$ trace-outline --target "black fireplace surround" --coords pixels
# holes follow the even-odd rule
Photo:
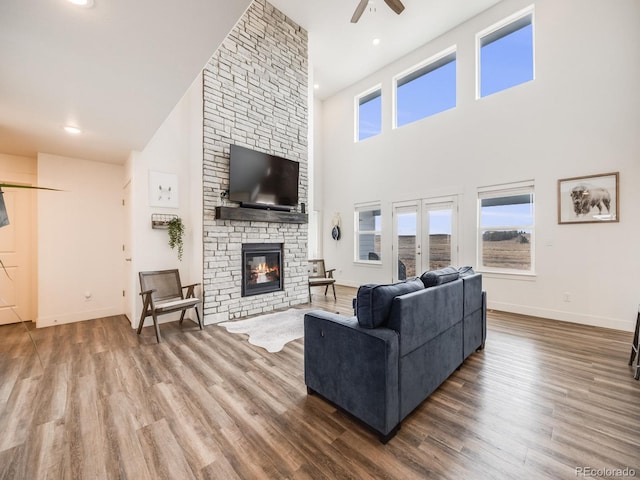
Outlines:
[[[253,244],[242,244],[242,297],[250,296],[279,291],[284,290],[283,253],[283,244],[279,243],[251,243]]]

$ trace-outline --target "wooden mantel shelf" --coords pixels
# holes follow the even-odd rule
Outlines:
[[[278,211],[274,210],[234,207],[226,207],[220,206],[215,208],[215,215],[216,219],[221,220],[252,221],[257,221],[273,223],[281,223],[304,224],[308,223],[308,215],[303,213]]]

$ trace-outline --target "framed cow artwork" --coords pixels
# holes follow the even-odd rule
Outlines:
[[[558,180],[558,224],[619,222],[619,172],[609,173],[579,177],[567,178]]]

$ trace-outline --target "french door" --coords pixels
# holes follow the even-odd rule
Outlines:
[[[457,202],[455,197],[447,197],[397,203],[393,205],[394,225],[393,250],[393,281],[403,280],[414,276],[418,276],[425,271],[436,269],[457,263]]]

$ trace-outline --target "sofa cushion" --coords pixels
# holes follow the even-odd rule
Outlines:
[[[474,275],[475,273],[472,267],[470,266],[463,266],[458,269],[460,279],[461,278],[468,276]]]
[[[434,270],[428,271],[422,274],[420,278],[426,288],[447,283],[459,279],[459,271],[454,267],[449,266],[438,270]]]
[[[364,328],[376,328],[382,325],[387,321],[393,299],[398,296],[424,289],[423,283],[418,277],[401,282],[387,285],[372,284],[368,284],[360,286],[357,293],[356,302],[356,313],[359,325]]]

